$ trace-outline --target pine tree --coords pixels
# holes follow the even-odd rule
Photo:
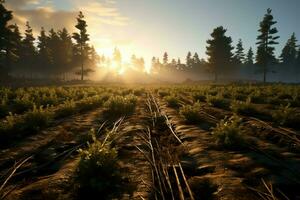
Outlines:
[[[9,25],[10,33],[8,39],[9,40],[6,46],[6,59],[5,64],[9,70],[12,70],[13,65],[15,68],[20,58],[21,52],[21,43],[22,37],[18,27],[15,23],[14,25]]]
[[[240,38],[237,44],[235,53],[234,58],[238,65],[242,64],[245,58],[244,50],[243,46],[242,41]]]
[[[10,47],[12,46],[11,41],[11,35],[12,33],[8,23],[13,18],[12,11],[7,10],[4,6],[4,1],[0,1],[0,76],[2,76],[6,77],[8,74],[9,69],[10,61],[11,52],[10,51]]]
[[[252,48],[250,47],[247,53],[245,60],[245,64],[248,65],[253,65],[254,63],[253,59],[254,61],[254,54]]]
[[[68,72],[72,69],[72,63],[73,47],[72,38],[68,32],[66,28],[61,29],[63,30],[58,31],[57,36],[58,36],[59,44],[58,55],[58,59],[59,73],[63,73],[64,74]],[[91,66],[91,61],[89,63]]]
[[[168,55],[166,51],[163,56],[163,65],[167,66],[166,65],[168,64]]]
[[[197,65],[200,64],[200,59],[198,54],[196,52],[193,57],[193,63]]]
[[[260,23],[260,28],[259,30],[260,34],[257,38],[258,42],[256,44],[258,45],[257,52],[256,60],[257,64],[261,66],[261,70],[263,74],[263,80],[264,84],[266,81],[266,77],[269,70],[268,68],[269,64],[270,64],[276,60],[274,56],[274,49],[275,51],[274,45],[278,44],[279,43],[275,41],[280,37],[278,36],[274,36],[278,31],[276,27],[272,27],[277,23],[274,19],[272,14],[272,10],[269,8],[263,19]]]
[[[156,70],[156,57],[152,57],[151,62],[151,72],[156,72],[157,68]]]
[[[196,53],[195,53],[192,59],[193,60],[192,63],[192,67],[194,70],[192,71],[197,71],[197,70],[200,66],[200,59],[198,54]]]
[[[298,45],[297,44],[296,45],[297,41],[295,34],[294,32],[288,40],[282,51],[281,56],[280,54],[280,59],[283,64],[290,65],[294,65],[296,61],[297,57],[297,49]]]
[[[225,35],[226,31],[222,26],[215,28],[211,34],[212,39],[208,40],[207,41],[208,46],[205,48],[207,49],[206,53],[208,56],[208,63],[210,71],[215,74],[215,81],[218,81],[218,77],[220,73],[224,72],[228,72],[231,64],[232,58],[232,52],[231,52],[233,48],[231,45],[232,41],[231,37],[228,37]]]
[[[171,63],[172,67],[176,67],[177,62],[176,61],[174,58],[171,60]]]
[[[193,66],[193,61],[191,52],[188,52],[187,56],[186,57],[186,65],[188,68],[192,68]]]
[[[82,12],[80,12],[77,18],[77,25],[75,26],[79,31],[79,33],[73,33],[73,39],[75,39],[77,44],[76,47],[77,50],[80,57],[81,73],[81,81],[83,81],[84,77],[84,62],[85,62],[87,58],[86,51],[88,49],[88,45],[87,43],[89,40],[89,34],[87,34],[87,24],[85,20],[84,21],[84,16]]]
[[[54,75],[58,75],[59,73],[59,67],[60,69],[59,62],[59,57],[60,51],[59,53],[60,45],[60,41],[59,37],[57,33],[54,29],[50,29],[47,40],[47,44],[49,51],[50,55],[49,72]],[[76,58],[80,58],[78,55]]]
[[[38,49],[37,61],[40,68],[43,67],[40,71],[44,73],[44,74],[48,74],[50,70],[52,60],[50,50],[48,44],[48,38],[45,31],[43,27],[42,26],[40,33],[40,34],[38,37],[38,41],[37,45]]]
[[[184,66],[185,65],[181,63],[181,59],[179,57],[177,60],[177,70],[183,70]]]
[[[21,64],[22,63],[25,67],[25,71],[30,73],[31,79],[33,74],[33,73],[36,69],[35,70],[36,64],[36,49],[34,45],[34,43],[35,39],[33,35],[33,31],[28,21],[26,24],[25,36],[22,41]]]

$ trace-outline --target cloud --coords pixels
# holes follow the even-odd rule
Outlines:
[[[110,52],[110,48],[117,46],[121,47],[126,45],[130,46],[131,42],[126,39],[122,31],[123,27],[130,23],[130,19],[121,13],[115,0],[37,0],[7,0],[7,7],[13,11],[14,19],[14,23],[18,24],[22,32],[24,31],[26,23],[28,20],[36,37],[39,33],[42,26],[47,30],[53,29],[58,30],[66,27],[69,33],[76,31],[75,24],[77,23],[76,18],[79,12],[82,11],[85,16],[88,26],[87,28],[90,35],[91,42],[100,53]]]
[[[102,3],[95,0],[87,0],[85,1],[73,0],[69,9],[67,10],[56,9],[56,7],[59,7],[59,3],[54,1],[40,0],[7,0],[7,7],[13,10],[14,17],[14,21],[22,27],[28,20],[34,29],[40,29],[41,26],[47,29],[53,28],[58,29],[65,27],[73,31],[76,21],[76,17],[79,11],[82,11],[86,17],[87,22],[90,28],[94,29],[93,27],[97,26],[98,27],[103,25],[120,26],[124,26],[129,23],[129,19],[121,14],[115,4],[113,0],[106,0]]]

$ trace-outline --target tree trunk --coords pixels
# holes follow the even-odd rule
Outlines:
[[[83,81],[83,61],[81,64],[81,81]]]
[[[83,56],[83,45],[81,44],[80,46],[81,50],[80,48],[81,52],[81,80],[82,82],[84,77],[82,76],[84,76],[83,73],[83,66],[84,68],[83,64],[84,66],[83,61],[84,57]]]
[[[263,82],[265,85],[266,81],[266,64],[264,65],[263,78]]]

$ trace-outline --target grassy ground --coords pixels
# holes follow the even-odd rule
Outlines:
[[[7,199],[92,199],[100,194],[103,199],[258,199],[296,199],[300,197],[300,193],[297,189],[300,185],[300,137],[299,128],[300,116],[300,86],[291,85],[176,85],[148,86],[92,86],[21,88],[17,89],[0,88],[1,101],[0,110],[0,169],[1,181],[0,196]]]

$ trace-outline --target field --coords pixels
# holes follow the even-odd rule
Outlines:
[[[295,199],[300,199],[300,86],[271,84],[269,85],[176,85],[116,86],[112,85],[20,88],[16,89],[0,88],[0,199],[100,199],[176,199],[204,200]]]

